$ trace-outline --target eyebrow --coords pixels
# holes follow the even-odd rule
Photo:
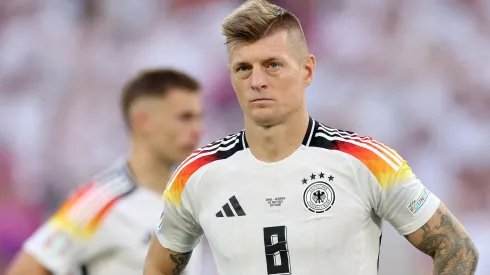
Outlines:
[[[241,61],[233,65],[234,68],[237,67],[245,65],[250,65],[250,63],[249,62]],[[276,57],[270,57],[261,62],[262,63],[266,63],[280,59]]]

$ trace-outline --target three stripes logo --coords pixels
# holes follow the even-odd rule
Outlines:
[[[216,217],[225,217],[223,216],[229,217],[240,216],[244,216],[246,215],[244,211],[235,196],[232,196],[227,203],[223,205],[222,210],[221,210],[216,213]]]

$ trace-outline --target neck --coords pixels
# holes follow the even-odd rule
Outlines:
[[[249,119],[245,118],[245,131],[248,144],[253,155],[258,159],[265,162],[276,162],[285,159],[298,149],[301,145],[308,127],[309,117],[305,109],[304,111],[297,114],[293,114],[280,124],[266,127],[258,125]]]
[[[160,195],[162,194],[165,189],[167,181],[169,180],[172,163],[171,161],[166,162],[158,159],[150,149],[142,145],[135,142],[131,153],[128,160],[128,166],[135,179],[136,183],[139,187],[143,187],[155,192]]]

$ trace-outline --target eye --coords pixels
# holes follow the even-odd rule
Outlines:
[[[280,66],[276,63],[273,62],[269,64],[268,67],[272,69],[275,69],[279,67]]]
[[[248,67],[246,66],[240,66],[238,67],[237,68],[237,72],[247,72],[248,71]]]
[[[182,121],[189,121],[193,119],[195,115],[193,113],[189,112],[185,112],[179,115],[179,119]]]

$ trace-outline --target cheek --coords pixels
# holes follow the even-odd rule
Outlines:
[[[184,143],[186,139],[187,140],[189,135],[188,135],[187,131],[186,131],[182,129],[179,129],[175,131],[173,137],[174,142],[175,142],[179,144]]]
[[[243,107],[247,106],[246,105],[247,100],[248,102],[247,89],[245,86],[246,85],[234,85],[234,87],[233,87],[238,101],[241,106]]]
[[[188,124],[183,124],[173,130],[172,137],[173,142],[177,147],[182,146],[183,146],[189,142],[192,137],[191,132],[192,134],[193,128],[192,130],[192,125]]]
[[[163,143],[162,147],[163,146],[172,138],[172,132],[174,132],[171,125],[168,124],[163,121],[159,121],[159,123],[154,124],[153,127],[153,140],[158,143]]]
[[[182,143],[183,142],[182,138],[179,134],[174,131],[167,131],[166,133],[162,134],[160,139],[155,142],[159,143],[160,148],[169,154],[174,154],[174,153],[179,151]]]
[[[245,80],[239,79],[235,77],[234,79],[233,77],[231,83],[234,90],[238,97],[242,97],[244,94],[246,90],[247,86],[247,84]]]
[[[289,78],[285,78],[280,81],[280,86],[279,90],[280,90],[282,94],[281,98],[285,99],[289,104],[287,105],[295,105],[301,103],[301,99],[303,92],[303,87],[296,78],[292,77]]]
[[[159,147],[164,148],[169,142],[171,137],[167,131],[163,130],[159,130],[155,132],[155,133],[152,137],[154,143]]]

